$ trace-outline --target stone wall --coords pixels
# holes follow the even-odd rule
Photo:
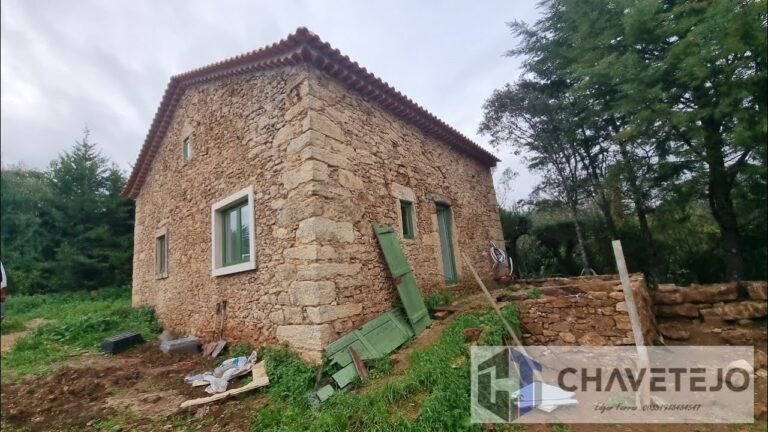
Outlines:
[[[419,130],[311,68],[307,68],[305,78],[289,89],[289,116],[302,114],[287,150],[286,169],[281,179],[289,194],[280,206],[288,232],[295,230],[298,246],[285,251],[290,256],[282,266],[291,277],[288,281],[290,297],[304,307],[309,321],[301,325],[287,325],[277,329],[277,338],[303,349],[309,336],[342,334],[391,308],[397,300],[395,290],[372,228],[372,223],[389,225],[402,232],[399,199],[413,202],[415,238],[400,240],[422,294],[445,288],[436,219],[436,202],[451,204],[453,220],[453,247],[460,280],[468,273],[461,264],[461,252],[466,253],[486,280],[491,278],[487,248],[490,240],[503,242],[490,169],[443,143],[425,135]]]
[[[286,321],[303,321],[302,309],[290,306],[275,268],[284,261],[283,251],[291,246],[292,240],[279,232],[279,213],[272,205],[285,195],[280,180],[284,165],[286,144],[274,138],[287,123],[286,86],[296,71],[283,70],[277,72],[236,77],[193,86],[184,93],[136,202],[133,274],[133,305],[154,305],[162,325],[184,334],[193,334],[203,338],[213,338],[216,301],[228,299],[225,336],[231,339],[240,339],[255,343],[275,341],[276,326]],[[254,187],[254,222],[258,270],[213,278],[211,259],[211,204],[247,186]],[[168,278],[157,279],[155,274],[155,232],[165,228],[168,236]],[[191,136],[193,157],[186,164],[182,160],[181,144],[185,136]]]
[[[710,324],[721,325],[726,321],[733,321],[759,319],[768,316],[768,281],[755,281],[739,283],[735,282],[709,285],[693,285],[686,287],[679,287],[672,284],[661,284],[658,291],[653,293],[653,300],[656,307],[656,312],[659,317],[672,318],[699,318]]]
[[[519,308],[521,321],[523,325],[523,343],[533,345],[579,345],[598,346],[634,344],[634,337],[622,286],[616,275],[594,277],[556,278],[537,280],[525,280],[519,282],[520,288],[537,287],[541,292],[541,297],[537,299],[520,298],[529,294],[510,295],[502,296],[514,301]],[[655,344],[658,339],[655,322],[644,279],[641,274],[632,274],[630,280],[630,284],[643,331],[645,345]]]
[[[207,339],[213,338],[216,301],[228,300],[224,337],[259,344],[286,342],[298,350],[316,353],[329,341],[392,307],[397,296],[372,230],[372,223],[400,226],[398,198],[414,202],[416,239],[401,241],[422,292],[444,288],[436,228],[435,201],[449,202],[453,211],[453,238],[459,276],[466,276],[459,253],[465,252],[486,280],[491,278],[487,249],[488,240],[502,241],[490,169],[423,133],[307,66],[301,66],[196,84],[185,91],[136,202],[133,303],[154,305],[163,326]],[[211,275],[211,204],[247,187],[253,187],[256,270],[215,277]],[[168,277],[156,278],[154,269],[155,235],[160,229],[168,232]],[[186,135],[192,137],[192,159],[185,163],[181,160],[181,144]]]

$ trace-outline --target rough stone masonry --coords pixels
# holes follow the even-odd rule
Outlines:
[[[133,304],[154,306],[163,327],[207,339],[215,338],[215,304],[222,299],[228,300],[223,334],[228,339],[260,344],[283,342],[315,359],[326,343],[394,306],[397,295],[370,225],[389,224],[402,233],[401,199],[412,203],[415,234],[401,243],[423,294],[445,288],[436,213],[437,202],[451,206],[452,244],[460,282],[466,275],[458,257],[465,252],[486,279],[492,276],[487,250],[489,241],[503,242],[489,163],[475,159],[425,132],[308,63],[193,82],[182,91],[139,190],[135,193],[136,213],[133,279]],[[255,269],[219,276],[212,276],[213,203],[245,188],[252,191],[251,220],[254,237]],[[158,232],[167,240],[167,266],[165,274],[156,273]],[[191,143],[191,159],[182,159],[182,142]]]

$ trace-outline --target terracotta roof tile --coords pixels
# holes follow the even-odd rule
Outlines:
[[[495,166],[498,159],[453,128],[337,50],[304,27],[300,27],[294,33],[274,44],[174,76],[170,80],[122,195],[135,198],[140,190],[171,120],[172,116],[185,88],[192,85],[243,74],[305,63],[310,64],[406,121],[411,123],[426,133],[443,141],[460,151],[490,166]]]

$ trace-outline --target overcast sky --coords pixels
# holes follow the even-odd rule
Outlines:
[[[5,166],[21,162],[28,167],[41,168],[80,137],[86,123],[104,154],[128,172],[134,163],[170,76],[276,42],[302,25],[478,143],[489,149],[487,137],[477,135],[483,101],[497,88],[518,78],[520,60],[503,56],[515,43],[505,23],[517,19],[532,21],[537,15],[534,1],[488,1],[293,1],[87,0],[1,0],[1,115],[2,161]],[[507,165],[520,172],[511,199],[526,198],[536,180],[507,148],[494,153],[503,161],[497,169],[496,178]]]

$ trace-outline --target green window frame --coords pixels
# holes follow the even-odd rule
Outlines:
[[[183,140],[182,147],[182,154],[183,162],[187,162],[191,159],[192,155],[191,140],[189,136]]]
[[[402,225],[402,234],[404,238],[409,239],[415,239],[415,229],[413,213],[413,203],[405,200],[400,200],[401,219]]]
[[[252,221],[250,209],[247,200],[229,207],[220,211],[221,240],[222,262],[223,267],[244,263],[250,261],[250,231],[252,228]]]
[[[163,234],[156,237],[155,241],[156,245],[156,251],[155,256],[156,260],[155,263],[156,277],[167,277],[167,263],[168,259],[167,253],[168,249],[167,240],[167,235]]]

